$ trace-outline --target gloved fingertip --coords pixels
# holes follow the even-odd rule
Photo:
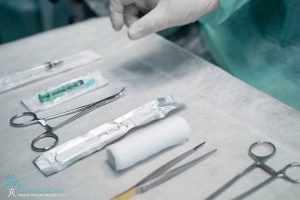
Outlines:
[[[111,19],[112,28],[116,31],[120,31],[122,29],[123,25],[122,23],[117,23],[116,21],[112,20]]]
[[[128,31],[128,37],[133,40],[137,40],[140,39],[146,35],[143,34],[143,30],[142,28],[133,26],[134,27],[130,27]]]
[[[117,13],[111,13],[110,18],[111,23],[114,30],[119,31],[122,29],[124,23],[123,18],[123,16]]]
[[[114,30],[116,31],[120,31],[122,29],[123,25],[117,24],[119,25],[114,24],[112,25]]]
[[[140,39],[136,37],[134,33],[133,35],[128,29],[128,38],[132,40],[135,40]]]

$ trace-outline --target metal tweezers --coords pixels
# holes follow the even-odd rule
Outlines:
[[[215,149],[189,162],[171,170],[168,170],[178,163],[193,153],[198,149],[203,146],[206,142],[203,142],[190,150],[182,154],[166,163],[151,173],[135,185],[118,195],[112,198],[112,200],[126,200],[130,198],[139,193],[143,193],[154,187],[163,183],[180,174],[190,168],[210,155],[217,151],[217,149]]]

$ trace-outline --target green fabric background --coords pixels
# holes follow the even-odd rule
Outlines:
[[[300,17],[300,0],[270,0],[266,1],[256,0],[221,0],[221,7],[214,12],[200,19],[202,24],[200,29],[205,45],[216,60],[220,66],[237,77],[257,88],[291,106],[300,111]]]

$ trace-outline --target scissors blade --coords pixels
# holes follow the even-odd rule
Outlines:
[[[152,180],[151,180],[143,184],[139,185],[136,186],[136,191],[137,193],[141,193],[145,192],[150,189],[163,183],[182,173],[183,172],[192,167],[201,161],[217,151],[217,149],[215,149],[211,151],[189,162],[172,170],[168,172],[167,172],[156,179]]]
[[[257,167],[257,165],[258,164],[254,163],[240,173],[234,177],[230,180],[217,190],[205,199],[207,200],[211,200],[214,199],[228,188],[236,182],[239,178],[253,170],[253,169]]]
[[[124,95],[125,87],[123,87],[119,92],[106,98],[99,101],[95,103],[94,103],[85,109],[84,109],[80,112],[79,112],[73,116],[69,118],[61,123],[52,128],[52,131],[54,131],[62,127],[79,118],[102,106],[112,102],[120,98]]]
[[[96,104],[103,102],[104,98],[103,100],[102,98],[101,100],[82,106],[76,108],[60,113],[57,114],[49,117],[44,118],[45,121],[57,118],[64,116],[65,116],[83,111],[91,107]],[[126,88],[124,86],[120,91],[106,98],[105,99],[107,99],[117,96],[121,96],[123,95]]]
[[[238,200],[243,199],[251,194],[255,192],[261,188],[268,184],[277,178],[276,174],[275,176],[272,176],[266,180],[256,186],[249,190],[234,198],[232,199],[234,200]]]

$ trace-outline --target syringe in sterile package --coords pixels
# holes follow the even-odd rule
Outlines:
[[[86,50],[76,54],[57,60],[47,62],[43,64],[30,69],[18,72],[14,74],[7,75],[0,77],[0,93],[18,87],[25,85],[34,81],[42,79],[65,71],[70,70],[75,68],[92,62],[100,59],[101,57],[96,53],[90,50]]]

